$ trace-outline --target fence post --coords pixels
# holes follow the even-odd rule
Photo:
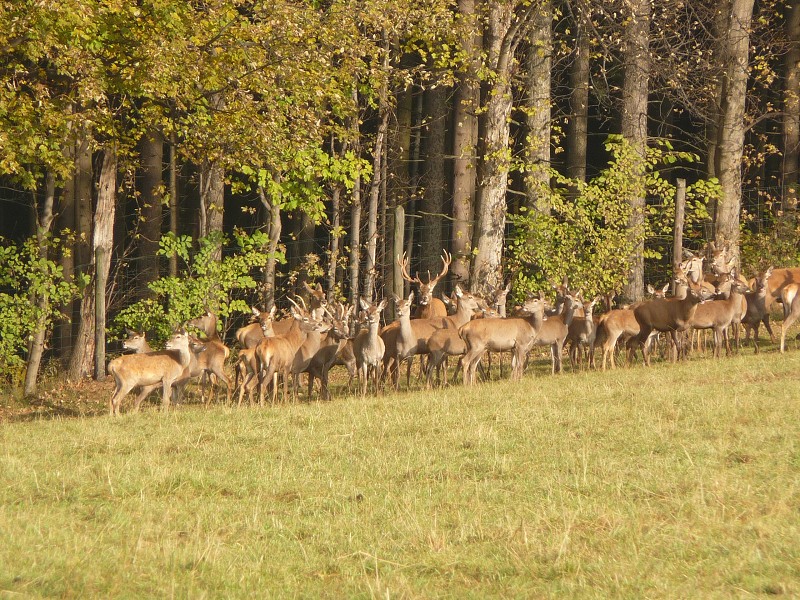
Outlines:
[[[679,178],[676,182],[675,215],[674,223],[673,242],[673,278],[671,286],[673,296],[676,290],[676,284],[674,279],[674,275],[677,274],[679,266],[683,258],[682,249],[684,224],[685,218],[686,184],[686,179]]]

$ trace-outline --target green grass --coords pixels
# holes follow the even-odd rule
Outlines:
[[[522,383],[501,382],[462,388],[262,408],[186,408],[163,415],[154,410],[114,419],[103,416],[0,424],[0,596],[135,597],[511,597],[730,597],[800,595],[800,353],[751,355],[749,350],[740,357],[596,372],[527,376]],[[110,387],[87,401],[102,406]]]

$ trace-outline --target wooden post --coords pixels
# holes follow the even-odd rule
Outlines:
[[[682,250],[684,221],[685,217],[686,183],[685,179],[679,178],[676,182],[675,215],[674,225],[673,258],[673,275],[677,273],[680,264],[683,258]],[[671,289],[674,296],[676,289],[676,284],[673,278]]]
[[[392,255],[393,275],[392,279],[393,293],[400,297],[404,297],[404,281],[401,269],[397,261],[397,257],[403,254],[404,246],[405,216],[404,208],[401,204],[395,207],[394,220],[394,226]],[[394,302],[391,302],[386,309],[392,317],[392,321],[396,318]]]
[[[94,376],[95,380],[100,381],[104,381],[106,374],[105,356],[106,332],[106,300],[105,295],[108,276],[108,262],[105,257],[106,249],[98,246],[95,250],[96,257],[95,262],[96,267],[95,284],[95,329],[94,333],[95,337],[95,353]]]

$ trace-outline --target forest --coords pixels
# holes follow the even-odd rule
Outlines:
[[[33,394],[44,363],[73,380],[105,376],[106,349],[129,328],[165,339],[173,327],[210,310],[219,315],[223,334],[247,322],[255,305],[265,311],[320,283],[328,297],[356,303],[409,293],[398,256],[408,256],[408,271],[423,281],[442,273],[444,250],[453,257],[440,292],[459,286],[484,295],[510,284],[516,299],[568,277],[586,293],[639,301],[648,283],[663,285],[672,273],[676,221],[680,221],[684,248],[700,253],[711,243],[729,246],[748,278],[764,267],[800,265],[797,207],[800,127],[800,4],[795,0],[426,0],[22,0],[0,4],[0,381]],[[384,319],[395,317],[391,301]]]

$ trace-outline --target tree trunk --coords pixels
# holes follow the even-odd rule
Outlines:
[[[644,286],[644,230],[645,208],[645,165],[647,149],[647,116],[650,63],[649,56],[649,32],[651,13],[650,0],[639,0],[631,5],[632,13],[625,29],[624,63],[625,67],[623,87],[622,122],[622,136],[632,147],[636,159],[635,172],[637,180],[632,193],[628,200],[631,211],[629,229],[633,244],[633,253],[630,260],[631,272],[624,294],[630,301],[637,302],[643,298]]]
[[[511,80],[513,73],[513,51],[516,47],[510,34],[514,13],[512,7],[499,2],[490,2],[485,40],[488,67],[494,72],[485,94],[484,112],[480,120],[480,141],[478,183],[478,200],[476,214],[476,252],[471,273],[471,289],[474,293],[487,296],[492,288],[496,289],[503,286],[502,257],[504,245],[505,219],[507,208],[506,192],[510,165],[509,128],[512,106]]]
[[[387,90],[383,89],[381,93],[381,121],[376,135],[373,159],[373,176],[370,188],[367,222],[366,263],[364,290],[364,295],[368,301],[373,302],[375,283],[377,273],[376,264],[376,258],[378,223],[378,209],[380,196],[382,165],[385,141],[388,128],[389,108],[385,103]],[[388,51],[386,55],[388,60]]]
[[[95,215],[93,241],[93,249],[96,257],[95,300],[95,379],[101,381],[105,379],[106,371],[105,360],[106,308],[106,292],[113,245],[113,234],[115,217],[117,161],[116,148],[112,146],[105,149],[99,182],[97,205]]]
[[[349,300],[352,305],[358,306],[358,300],[360,292],[360,258],[361,236],[360,232],[362,207],[361,204],[361,178],[360,175],[355,178],[352,194],[351,220],[350,227],[350,295]]]
[[[447,136],[446,122],[448,115],[447,99],[449,94],[449,89],[441,86],[425,91],[425,116],[426,124],[424,128],[425,140],[425,171],[422,177],[421,225],[419,239],[421,248],[420,259],[420,271],[438,272],[441,267],[441,252],[444,245],[442,231],[442,215],[444,214],[447,183],[445,172],[445,159]]]
[[[330,302],[334,300],[337,286],[337,271],[340,249],[340,225],[341,221],[340,210],[340,205],[341,187],[337,185],[332,191],[331,200],[331,233],[329,243],[329,250],[327,276],[327,300]]]
[[[158,279],[160,275],[158,254],[160,238],[162,234],[163,162],[163,149],[164,141],[159,131],[153,130],[140,142],[140,150],[142,165],[142,186],[140,199],[141,215],[142,219],[139,232],[138,256],[140,265],[138,286],[140,297],[146,297],[150,295],[148,284]]]
[[[50,310],[49,298],[46,293],[36,296],[35,301],[39,315],[39,322],[30,345],[30,351],[28,356],[24,386],[24,396],[30,396],[37,392],[37,380],[46,341],[48,314]],[[45,197],[40,211],[34,202],[34,209],[37,216],[36,236],[39,243],[39,257],[43,262],[48,260],[48,242],[45,238],[50,233],[54,217],[53,210],[55,191],[55,179],[53,173],[48,171],[45,183]]]
[[[86,243],[78,243],[76,247],[76,270],[90,278],[90,283],[83,289],[80,305],[76,312],[78,325],[67,370],[67,380],[77,381],[89,375],[92,371],[95,338],[94,333],[95,320],[94,315],[94,270],[95,256]],[[93,184],[92,159],[87,136],[79,141],[77,153],[75,183],[76,231],[87,239],[91,239],[92,231],[92,196]]]
[[[200,235],[204,237],[214,232],[223,232],[224,204],[224,170],[218,161],[206,161],[202,167],[200,177],[200,216],[201,222]],[[221,259],[221,247],[215,254],[217,260]]]
[[[177,237],[178,231],[178,196],[177,173],[177,139],[174,130],[170,135],[169,158],[169,222],[170,232]],[[170,277],[177,277],[177,255],[173,254],[169,259],[169,273]]]
[[[461,48],[467,58],[467,71],[460,75],[455,94],[453,112],[454,117],[453,136],[454,157],[453,170],[453,224],[451,238],[451,250],[453,258],[450,270],[453,280],[468,285],[473,233],[472,229],[476,183],[476,147],[478,131],[478,121],[477,114],[480,104],[480,87],[478,81],[478,70],[480,65],[481,39],[475,13],[475,0],[458,0],[458,12],[467,22],[474,33],[461,38]]]
[[[61,191],[56,226],[57,231],[69,230],[74,232],[76,215],[75,200],[75,172],[73,168],[73,174],[66,181]],[[66,361],[72,350],[73,326],[73,315],[75,311],[76,302],[72,300],[61,308],[65,318],[59,320],[55,326],[54,342],[60,358]],[[60,252],[59,261],[65,281],[72,281],[75,273],[75,263],[74,252]],[[75,164],[76,143],[66,144],[65,155]]]
[[[738,249],[741,201],[742,165],[745,131],[744,117],[749,69],[749,32],[753,11],[754,0],[722,0],[720,8],[730,14],[727,35],[723,40],[722,58],[724,62],[723,91],[721,107],[722,121],[720,129],[720,140],[717,152],[717,171],[721,189],[721,197],[717,206],[715,221],[717,246],[729,241],[738,258]]]
[[[800,2],[796,0],[790,6],[786,24],[787,34],[790,43],[788,51],[784,60],[785,70],[784,113],[783,121],[784,159],[782,167],[783,197],[783,210],[796,210],[798,201],[800,180],[800,100],[799,96],[800,92]]]
[[[576,39],[574,56],[570,71],[570,85],[571,91],[569,101],[570,113],[566,136],[567,176],[575,180],[586,181],[588,126],[589,80],[589,35],[587,29],[586,21],[589,17],[584,12],[584,7],[580,4],[575,7],[574,22]]]
[[[280,198],[267,198],[263,188],[259,188],[259,196],[262,203],[268,212],[269,218],[269,241],[267,263],[265,267],[263,290],[264,311],[269,311],[275,304],[275,297],[276,255],[280,239],[282,227],[281,219]]]
[[[528,137],[526,141],[526,162],[525,185],[528,208],[546,214],[550,213],[549,192],[550,174],[551,99],[552,37],[552,24],[553,16],[551,0],[544,0],[537,12],[528,50],[526,76],[527,98],[527,123]]]

